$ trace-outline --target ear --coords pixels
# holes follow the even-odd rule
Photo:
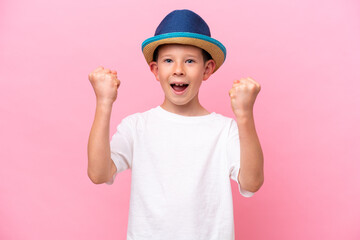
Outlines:
[[[205,64],[205,70],[203,75],[203,79],[204,81],[208,79],[212,74],[214,72],[215,68],[216,65],[214,60],[212,59],[208,60]]]
[[[158,72],[158,67],[157,62],[153,61],[149,63],[150,69],[151,71],[154,75],[157,81],[159,81]]]

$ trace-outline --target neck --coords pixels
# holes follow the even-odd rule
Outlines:
[[[161,106],[163,109],[173,113],[185,116],[201,116],[210,114],[210,112],[205,109],[200,103],[198,99],[199,98],[194,99],[186,104],[180,105],[175,104],[169,101],[165,98],[164,101]]]

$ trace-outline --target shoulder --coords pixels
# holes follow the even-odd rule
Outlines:
[[[127,117],[124,117],[118,125],[118,127],[122,125],[126,125],[130,127],[134,127],[137,126],[142,123],[153,114],[155,108],[154,108],[149,109],[149,110],[141,112],[136,112],[126,116]]]
[[[236,121],[233,118],[225,116],[221,114],[217,113],[212,113],[215,115],[214,118],[214,123],[220,126],[221,126],[222,131],[229,135],[230,135],[235,132],[236,134],[238,131],[238,129]]]
[[[212,114],[214,114],[214,121],[219,122],[217,123],[221,123],[225,125],[229,125],[229,126],[234,124],[235,123],[236,125],[236,121],[233,118],[222,115],[223,114],[213,112]]]

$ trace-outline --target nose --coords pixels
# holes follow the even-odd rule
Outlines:
[[[185,75],[185,73],[183,63],[179,62],[175,64],[174,63],[173,75],[179,76],[184,75]]]

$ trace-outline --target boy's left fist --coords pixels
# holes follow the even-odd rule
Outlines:
[[[250,78],[242,78],[239,80],[235,80],[231,89],[229,92],[229,95],[231,99],[231,103],[232,109],[235,115],[248,114],[252,114],[254,104],[257,96],[261,89],[261,87],[259,83],[258,83],[254,80]]]

